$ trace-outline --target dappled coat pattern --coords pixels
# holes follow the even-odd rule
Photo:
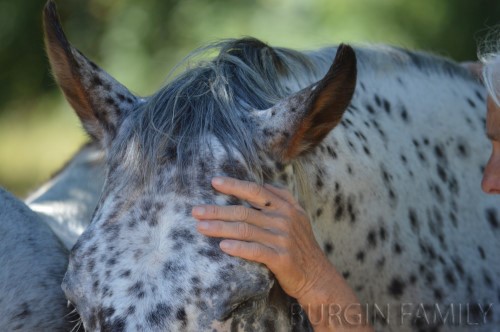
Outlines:
[[[255,39],[227,40],[208,49],[219,53],[216,57],[190,68],[148,98],[138,98],[71,46],[62,32],[52,1],[45,9],[45,29],[47,49],[56,79],[90,135],[100,141],[106,152],[107,175],[103,193],[91,223],[72,250],[63,288],[67,297],[76,307],[87,331],[185,331],[216,330],[267,331],[310,330],[310,324],[291,298],[287,297],[264,266],[222,254],[217,239],[209,239],[196,233],[190,207],[199,204],[240,204],[236,199],[216,193],[210,186],[210,179],[217,174],[271,183],[289,188],[309,213],[316,236],[325,252],[365,304],[392,309],[384,314],[371,317],[380,330],[457,330],[456,322],[428,321],[414,313],[411,317],[400,317],[402,304],[415,304],[409,311],[454,303],[467,304],[479,330],[489,330],[498,313],[494,304],[500,303],[500,265],[495,257],[500,248],[498,203],[481,193],[479,183],[489,147],[484,135],[485,89],[461,67],[445,59],[390,47],[353,48],[343,45],[308,53],[271,47]]]

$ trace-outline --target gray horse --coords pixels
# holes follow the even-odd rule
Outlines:
[[[197,234],[190,207],[199,204],[241,204],[236,199],[216,193],[209,184],[215,174],[268,182],[291,189],[311,217],[316,238],[366,306],[370,320],[381,330],[492,330],[500,300],[500,244],[498,203],[481,193],[479,183],[490,145],[484,135],[485,89],[462,67],[446,59],[389,47],[352,48],[344,45],[307,53],[271,47],[255,39],[227,41],[208,49],[218,56],[191,68],[147,99],[139,99],[69,44],[60,26],[54,4],[49,1],[44,14],[46,43],[51,65],[60,86],[90,135],[99,141],[106,152],[106,184],[91,223],[73,248],[62,288],[80,314],[85,328],[92,331],[309,330],[310,326],[301,309],[282,291],[266,267],[222,254],[217,241]]]
[[[46,224],[42,222],[40,218],[23,203],[5,191],[0,189],[0,315],[0,327],[2,331],[25,331],[44,330],[65,331],[70,327],[70,323],[66,316],[69,312],[60,284],[67,265],[68,252]]]
[[[100,148],[95,142],[84,146],[57,174],[23,202],[0,188],[0,331],[69,331],[79,316],[68,305],[61,287],[61,283],[67,267],[69,251],[88,224],[95,208],[104,182],[104,167]]]

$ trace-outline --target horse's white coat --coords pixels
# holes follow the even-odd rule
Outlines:
[[[358,83],[355,94],[339,126],[333,129],[321,144],[293,162],[287,180],[282,180],[277,170],[272,182],[292,188],[310,215],[318,242],[330,250],[329,258],[357,293],[362,302],[371,306],[390,307],[389,327],[380,319],[374,324],[382,330],[407,331],[422,327],[444,331],[468,330],[468,325],[454,326],[458,322],[424,322],[415,320],[417,304],[475,306],[474,320],[484,319],[491,324],[480,325],[477,330],[489,331],[497,313],[483,308],[498,302],[500,267],[493,254],[500,251],[500,236],[494,222],[499,214],[496,198],[485,196],[480,190],[481,168],[488,156],[489,144],[483,132],[485,89],[457,65],[425,55],[412,54],[391,48],[357,48],[358,64]],[[206,319],[212,317],[209,326],[227,329],[237,320],[213,321],[224,302],[216,302],[250,285],[236,276],[252,277],[256,271],[244,268],[227,283],[221,281],[221,270],[232,264],[213,253],[209,260],[197,254],[197,250],[206,250],[203,240],[191,230],[195,227],[185,207],[204,202],[205,197],[211,197],[204,184],[210,174],[231,174],[242,161],[228,156],[223,149],[217,149],[221,142],[212,139],[215,152],[195,151],[209,168],[204,177],[203,169],[179,169],[168,163],[149,177],[145,185],[138,181],[120,182],[120,168],[109,178],[107,194],[91,226],[80,240],[65,280],[65,291],[78,305],[87,327],[93,330],[120,328],[132,329],[134,324],[160,331],[166,328],[193,330],[206,329]],[[263,146],[284,130],[299,113],[290,114],[286,101],[267,111],[254,111],[263,121],[257,122],[261,132],[253,133]],[[213,298],[207,293],[202,307],[197,307],[189,300],[196,287],[189,279],[204,274],[205,290],[217,286],[223,296]],[[326,72],[328,61],[336,49],[326,49],[310,56]],[[187,171],[194,186],[185,194],[176,186],[176,178]],[[403,303],[414,303],[411,319],[399,325]],[[263,329],[265,319],[258,312],[268,312],[261,302],[252,312],[259,319],[252,328]],[[313,77],[305,76],[296,81],[297,86],[286,82],[291,91],[315,82]],[[289,324],[282,306],[274,317],[280,316],[280,328]],[[171,234],[185,232],[184,244],[179,244]],[[135,284],[140,292],[138,303],[133,303]],[[125,149],[123,169],[130,167]],[[252,169],[243,162],[241,175]],[[176,320],[174,313],[177,309],[184,320]],[[269,167],[274,167],[273,160],[262,160]],[[126,278],[118,276],[123,269],[128,269]],[[83,266],[94,276],[88,280]],[[234,164],[230,167],[224,166],[228,158]],[[100,282],[98,287],[90,287],[95,280]],[[132,139],[132,150],[136,151],[136,141]],[[493,313],[492,317],[482,317],[487,312]],[[123,315],[130,310],[134,315]]]
[[[311,217],[316,237],[331,260],[365,304],[392,307],[392,315],[374,320],[379,330],[454,330],[471,327],[457,322],[426,322],[413,311],[411,319],[401,323],[401,310],[404,303],[475,305],[474,320],[485,319],[483,307],[500,302],[500,265],[495,255],[500,252],[499,211],[496,199],[481,194],[479,182],[490,146],[484,134],[485,90],[465,69],[448,60],[389,47],[343,48],[330,68],[337,47],[308,53],[272,48],[257,40],[247,39],[223,42],[216,60],[191,68],[141,104],[129,91],[70,46],[60,26],[54,4],[49,2],[45,12],[46,41],[50,60],[62,88],[76,108],[85,128],[96,136],[106,148],[108,170],[103,193],[92,221],[73,248],[63,286],[66,295],[76,306],[87,330],[104,331],[227,330],[258,331],[284,329],[311,330],[310,324],[292,324],[292,301],[282,293],[269,272],[261,265],[227,256],[220,251],[217,239],[209,239],[196,232],[191,206],[206,203],[241,204],[238,200],[215,193],[209,182],[215,174],[249,179],[258,178],[259,172],[272,184],[291,187]],[[355,63],[359,69],[354,97],[351,88],[356,78]],[[326,138],[314,134],[326,128],[330,131]],[[241,107],[249,104],[253,110],[269,108],[266,114]],[[499,315],[489,310],[489,324]],[[85,89],[84,95],[75,90],[75,85]],[[480,325],[478,329],[491,330],[491,326]],[[139,163],[130,161],[140,155]]]

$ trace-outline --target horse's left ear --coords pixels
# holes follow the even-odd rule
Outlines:
[[[318,82],[300,91],[281,101],[269,109],[255,112],[256,117],[262,131],[263,146],[279,159],[285,162],[305,153],[320,143],[335,126],[339,123],[353,96],[357,78],[356,59],[354,50],[349,46],[340,44],[334,60],[325,77]]]
[[[113,139],[121,122],[127,113],[131,111],[136,106],[138,99],[126,88],[88,59],[76,49],[70,45],[62,29],[54,2],[49,0],[45,7],[43,16],[45,40],[45,45],[52,69],[54,75],[66,98],[74,109],[87,132],[105,146]]]

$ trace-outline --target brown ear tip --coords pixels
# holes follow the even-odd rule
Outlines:
[[[338,45],[337,51],[337,55],[338,57],[342,57],[355,58],[356,57],[354,49],[350,45],[342,43]]]
[[[43,12],[43,20],[45,31],[46,35],[58,25],[59,18],[58,20],[57,8],[55,3],[53,0],[49,0],[45,5]]]
[[[45,5],[44,8],[44,18],[47,20],[57,19],[57,7],[54,1],[52,0],[48,0]]]
[[[51,0],[48,0],[44,8],[43,12],[44,32],[45,32],[46,42],[53,43],[67,49],[70,47],[61,25],[55,1]]]

